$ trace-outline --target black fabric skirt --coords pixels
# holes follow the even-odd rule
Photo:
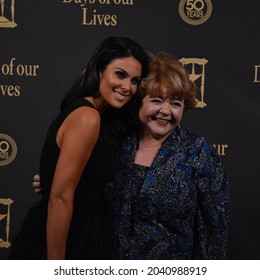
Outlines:
[[[108,209],[101,207],[97,207],[89,209],[86,207],[75,207],[67,241],[66,254],[66,259],[71,260],[106,260],[113,259],[114,255],[114,233]],[[47,217],[47,203],[36,202],[29,210],[17,235],[11,245],[9,257],[10,260],[42,260],[47,259],[46,225]]]

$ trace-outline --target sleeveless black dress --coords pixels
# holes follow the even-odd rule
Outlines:
[[[109,210],[104,193],[105,185],[114,176],[116,168],[116,155],[103,122],[101,121],[100,135],[89,160],[83,172],[75,193],[73,216],[68,236],[66,252],[66,259],[112,259],[113,253],[113,239],[114,235]],[[66,108],[54,121],[50,127],[42,150],[40,162],[40,171],[42,191],[42,197],[41,201],[37,202],[29,209],[21,228],[11,246],[9,259],[47,259],[46,232],[47,210],[48,201],[51,185],[60,151],[56,143],[56,136],[59,128],[67,116],[74,110],[82,106],[88,106],[93,108],[92,104],[83,98],[76,101]]]

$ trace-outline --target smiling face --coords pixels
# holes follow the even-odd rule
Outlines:
[[[139,90],[140,96],[143,97],[141,107],[139,110],[139,116],[141,132],[141,138],[146,137],[150,138],[155,138],[161,142],[165,140],[169,135],[180,123],[183,116],[183,112],[196,105],[196,84],[190,80],[187,70],[182,66],[178,60],[170,55],[162,53],[157,56],[151,54],[149,57],[149,73],[142,81]]]
[[[167,95],[166,88],[160,95],[153,97],[146,96],[142,101],[142,105],[139,111],[139,119],[141,123],[141,128],[142,134],[147,136],[151,136],[157,139],[165,140],[172,131],[178,126],[181,121],[183,116],[184,106],[183,101],[171,97],[171,95]]]
[[[100,81],[99,92],[102,99],[104,103],[111,106],[115,108],[120,108],[128,102],[136,92],[141,79],[142,66],[139,61],[132,57],[125,57],[112,60],[112,61],[100,75]]]

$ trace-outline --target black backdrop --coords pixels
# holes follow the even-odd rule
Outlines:
[[[32,175],[38,172],[38,160],[48,126],[58,111],[61,98],[81,73],[94,49],[105,37],[115,35],[131,37],[152,52],[164,51],[175,55],[188,67],[199,88],[198,98],[201,106],[186,114],[183,123],[186,127],[203,136],[216,146],[223,160],[231,186],[231,217],[228,259],[260,259],[260,227],[259,152],[260,130],[259,120],[260,86],[260,42],[259,33],[260,21],[259,16],[260,2],[256,0],[247,1],[241,0],[180,0],[52,0],[5,0],[0,7],[0,259],[6,259],[14,235],[31,204],[39,198],[32,190]]]

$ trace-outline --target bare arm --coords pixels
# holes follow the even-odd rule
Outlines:
[[[47,232],[47,243],[48,259],[65,259],[66,244],[67,238],[73,212],[73,202],[74,194],[82,172],[90,156],[98,137],[100,126],[100,117],[97,111],[86,107],[83,107],[76,110],[68,116],[59,130],[56,139],[61,151],[57,164],[52,184],[48,207]]]

